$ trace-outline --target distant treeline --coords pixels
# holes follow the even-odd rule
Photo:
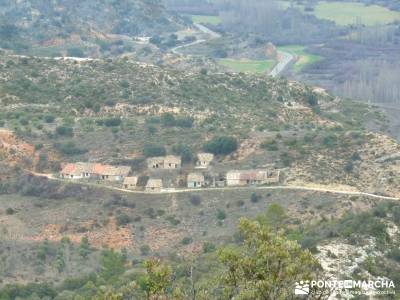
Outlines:
[[[239,0],[235,1],[223,0],[218,0],[215,2],[222,19],[223,26],[226,31],[235,32],[243,34],[250,33],[258,34],[269,40],[277,44],[292,44],[319,43],[343,33],[337,28],[333,22],[321,20],[311,15],[306,15],[293,8],[284,9],[277,1],[273,0],[268,1],[248,0]]]

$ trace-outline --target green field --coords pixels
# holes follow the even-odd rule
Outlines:
[[[221,19],[219,16],[215,16],[197,15],[190,15],[191,18],[194,23],[200,23],[216,25],[220,24],[222,20]]]
[[[236,72],[260,73],[264,73],[268,71],[274,66],[275,62],[272,60],[261,60],[239,59],[221,59],[217,62],[222,65]]]
[[[297,45],[286,45],[288,46],[284,46],[278,47],[278,50],[288,52],[296,56],[297,56],[297,60],[295,64],[294,65],[294,70],[297,72],[301,71],[305,66],[312,64],[322,59],[322,57],[317,55],[308,53],[305,46]]]
[[[334,21],[338,25],[350,25],[359,22],[367,26],[370,26],[378,24],[385,24],[400,20],[400,12],[392,11],[384,7],[375,5],[367,6],[360,3],[342,2],[320,2],[315,8],[315,14],[318,18],[330,20]]]
[[[338,25],[346,26],[359,22],[364,25],[369,26],[380,24],[387,24],[400,19],[400,12],[394,11],[391,10],[382,6],[372,5],[367,6],[361,3],[349,2],[331,2],[319,1],[315,7],[313,14],[319,18],[333,21]],[[290,2],[286,1],[278,1],[283,9],[290,7]],[[299,5],[295,4],[294,7],[304,12],[304,5]]]

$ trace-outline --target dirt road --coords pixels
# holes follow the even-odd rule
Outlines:
[[[327,187],[303,186],[292,185],[270,186],[240,186],[208,188],[190,189],[187,188],[183,189],[163,189],[162,191],[158,192],[137,191],[114,187],[113,186],[101,185],[93,183],[76,181],[69,181],[56,177],[52,174],[45,174],[29,171],[32,175],[45,177],[51,180],[54,180],[95,187],[100,188],[104,188],[128,193],[141,194],[151,194],[158,195],[167,194],[190,193],[195,193],[207,191],[221,191],[244,190],[254,191],[261,190],[287,190],[310,191],[327,193],[340,194],[354,196],[365,196],[377,199],[392,200],[400,200],[400,198],[381,195],[359,191],[353,191],[336,189]]]

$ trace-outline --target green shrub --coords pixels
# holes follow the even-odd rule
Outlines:
[[[143,155],[146,157],[166,156],[166,150],[164,146],[157,145],[151,144],[146,144],[143,149]]]
[[[293,164],[293,158],[288,154],[290,153],[285,152],[281,154],[280,158],[282,162],[283,166],[287,167],[291,166],[292,162]]]
[[[189,117],[177,117],[175,121],[175,126],[179,127],[190,128],[193,126],[193,122],[194,122],[193,118]]]
[[[392,249],[387,253],[387,257],[392,259],[400,263],[400,249],[398,248],[394,248]]]
[[[87,237],[83,237],[81,240],[81,241],[78,248],[78,254],[83,258],[87,258],[92,251]]]
[[[337,142],[338,139],[336,135],[332,134],[328,134],[330,135],[325,136],[323,140],[323,144],[327,147],[330,148],[334,148],[336,146]]]
[[[198,195],[191,195],[190,197],[190,201],[192,205],[197,206],[199,206],[201,203],[201,197]]]
[[[169,113],[163,113],[161,116],[161,124],[162,122],[163,126],[170,127],[175,126],[175,118],[173,114]]]
[[[318,104],[318,100],[316,96],[312,93],[308,95],[307,100],[308,104],[311,106],[317,106]]]
[[[218,209],[217,212],[216,216],[218,220],[222,220],[221,221],[226,219],[226,215],[225,211],[221,210],[223,209]]]
[[[220,137],[215,137],[211,140],[209,142],[205,143],[203,147],[204,151],[212,153],[216,155],[226,155],[231,153],[237,150],[238,146],[238,142],[237,141],[234,137],[222,136]]]
[[[183,245],[188,245],[192,243],[193,241],[194,240],[190,237],[184,237],[181,242]]]
[[[82,50],[82,49],[74,47],[70,47],[72,48],[67,49],[67,56],[72,57],[85,57],[85,55],[83,51]]]
[[[25,118],[21,118],[20,120],[19,118],[19,121],[21,125],[25,126],[29,124],[29,120]]]
[[[260,146],[263,150],[264,149],[271,151],[276,151],[278,150],[278,146],[276,140],[266,140],[260,144]]]
[[[56,133],[61,136],[73,136],[73,128],[66,126],[59,126],[57,127],[56,128]]]
[[[347,161],[344,167],[345,172],[350,173],[353,171],[354,167],[354,165],[352,161],[348,161],[348,163]]]
[[[7,208],[6,210],[6,214],[9,215],[13,215],[15,212],[16,211],[12,208]]]
[[[157,217],[157,215],[155,209],[151,207],[147,208],[144,212],[144,214],[153,219]]]
[[[172,152],[177,155],[181,156],[182,162],[186,163],[190,163],[193,159],[193,154],[191,149],[189,146],[181,144],[177,144],[179,145],[174,145],[172,148]]]
[[[118,226],[123,226],[129,224],[132,220],[132,218],[126,214],[124,213],[121,214],[116,217],[116,219]]]
[[[124,255],[114,251],[113,249],[104,249],[101,253],[100,261],[101,269],[100,275],[105,280],[110,282],[112,279],[116,279],[125,272],[125,259]]]
[[[80,155],[85,153],[89,150],[82,148],[78,147],[74,142],[70,141],[69,142],[63,143],[59,143],[55,145],[55,148],[61,152],[62,154],[70,156],[75,155]]]
[[[141,255],[145,256],[149,254],[151,249],[150,248],[148,245],[144,245],[140,247],[140,251]]]
[[[250,198],[251,202],[256,203],[259,201],[260,197],[261,196],[259,196],[254,192],[252,193]]]
[[[400,206],[396,206],[392,208],[393,220],[397,225],[400,225]]]
[[[206,253],[210,253],[215,251],[216,250],[216,246],[213,243],[209,242],[205,242],[203,245],[203,252]]]
[[[104,125],[108,127],[115,127],[120,126],[122,122],[121,120],[122,119],[118,117],[116,118],[109,118],[104,120]]]
[[[168,221],[173,225],[176,226],[180,224],[181,223],[180,220],[176,219],[176,217],[174,216],[167,216],[166,219]]]

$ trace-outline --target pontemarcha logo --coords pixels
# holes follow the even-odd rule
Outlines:
[[[295,284],[295,295],[308,295],[310,290],[310,284],[308,280],[307,281],[303,281],[297,282]]]

